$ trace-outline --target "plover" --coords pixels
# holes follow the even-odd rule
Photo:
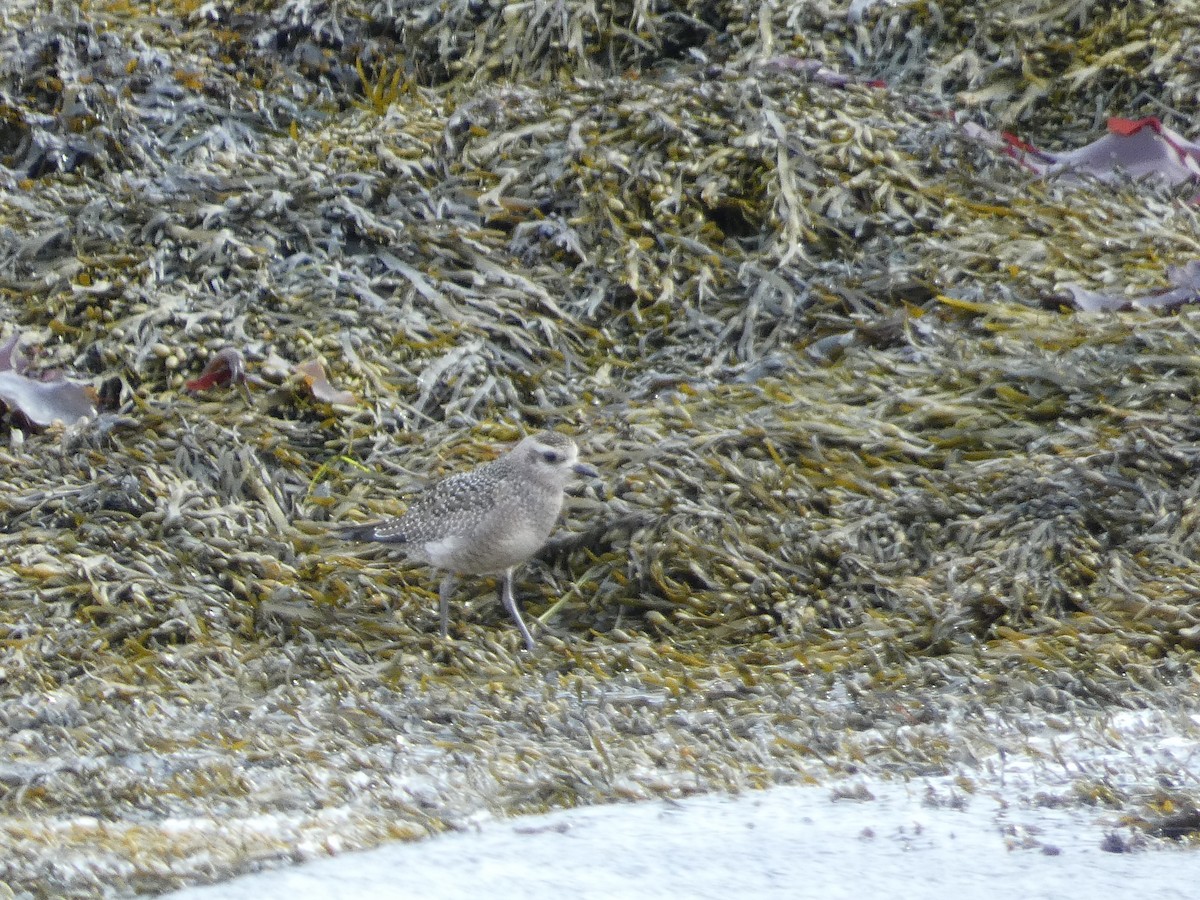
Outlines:
[[[449,600],[460,575],[502,575],[499,591],[501,601],[517,625],[528,651],[535,646],[512,592],[513,570],[542,549],[562,509],[566,484],[574,476],[599,477],[597,469],[578,460],[576,445],[567,435],[545,430],[522,440],[501,457],[469,471],[447,477],[416,496],[402,517],[341,529],[341,538],[403,545],[410,558],[446,572],[439,587],[440,633],[447,637]]]

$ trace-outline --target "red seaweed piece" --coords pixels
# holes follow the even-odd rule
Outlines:
[[[357,402],[357,398],[351,391],[333,389],[327,377],[322,364],[319,360],[312,360],[294,366],[294,371],[303,377],[314,398],[321,402],[333,404],[351,405]]]
[[[1041,150],[1013,135],[1005,133],[1000,136],[1006,152],[1024,166],[1040,174],[1053,175],[1087,174],[1104,181],[1112,181],[1124,174],[1135,179],[1152,176],[1172,185],[1200,179],[1200,144],[1188,140],[1153,117],[1133,120],[1114,116],[1107,121],[1108,134],[1091,143],[1071,151],[1058,153]],[[979,136],[977,131],[968,132]]]
[[[1075,284],[1069,284],[1065,286],[1075,304],[1080,310],[1089,312],[1128,309],[1172,308],[1200,301],[1200,261],[1193,261],[1183,267],[1168,267],[1167,276],[1175,288],[1160,293],[1134,297],[1090,291]]]
[[[47,373],[40,379],[30,378],[24,374],[27,364],[18,349],[19,333],[15,332],[0,348],[0,403],[35,427],[44,428],[58,421],[68,424],[96,415],[96,394],[90,386],[66,380],[61,373]]]
[[[186,382],[185,386],[188,391],[201,392],[216,386],[223,386],[233,383],[244,384],[246,380],[246,367],[244,357],[240,350],[231,347],[223,349],[211,357],[199,376]]]

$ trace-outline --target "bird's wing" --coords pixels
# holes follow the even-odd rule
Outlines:
[[[343,539],[398,543],[419,542],[434,537],[433,530],[444,536],[465,533],[478,520],[478,511],[490,507],[495,490],[495,481],[479,477],[479,470],[471,472],[451,476],[431,486],[414,497],[404,515],[374,523],[354,526],[341,530],[339,534]]]
[[[450,533],[458,533],[464,524],[474,524],[478,519],[481,511],[486,511],[493,505],[498,483],[495,479],[480,476],[484,470],[478,469],[471,472],[450,476],[414,497],[402,520],[419,517],[422,521],[438,522]]]

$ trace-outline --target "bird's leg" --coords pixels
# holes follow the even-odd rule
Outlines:
[[[457,583],[456,577],[452,574],[446,574],[440,584],[439,593],[440,635],[445,640],[448,636],[449,601]]]
[[[533,639],[523,619],[513,594],[512,583],[513,569],[506,570],[501,581],[500,592],[501,601],[517,625],[528,651],[533,652],[535,648]]]

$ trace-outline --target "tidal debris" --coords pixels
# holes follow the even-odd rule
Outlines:
[[[1194,188],[1040,178],[969,136],[963,124],[1019,130],[1041,148],[1086,144],[1109,116],[1156,117],[1182,134],[1199,85],[1195,13],[1161,4],[644,2],[523,4],[345,2],[49,4],[18,0],[0,9],[0,328],[39,349],[38,366],[102,388],[103,413],[35,431],[0,422],[0,842],[0,881],[40,898],[155,890],[464,825],[480,814],[854,777],[948,775],[1012,802],[1090,803],[1160,842],[1167,811],[1196,805],[1185,747],[1197,740],[1199,319],[1195,308],[1079,314],[1067,290],[1158,297],[1197,259]],[[533,662],[482,583],[452,642],[438,637],[436,600],[421,574],[341,552],[323,537],[350,514],[401,515],[398,492],[483,462],[500,447],[546,427],[569,430],[605,481],[569,497],[562,526],[518,590],[547,633]],[[187,383],[230,347],[245,360],[248,390],[187,391]]]

